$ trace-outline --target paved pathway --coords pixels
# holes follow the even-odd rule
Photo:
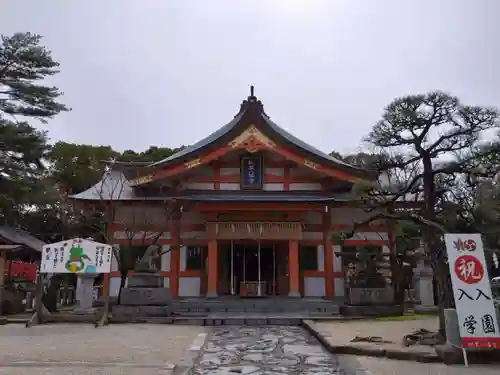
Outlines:
[[[241,327],[216,328],[210,335],[194,367],[188,374],[193,375],[233,375],[237,374],[248,375],[324,375],[340,374],[340,366],[338,357],[330,354],[316,340],[300,327]]]

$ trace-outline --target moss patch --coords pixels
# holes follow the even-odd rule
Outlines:
[[[378,321],[405,321],[412,320],[427,319],[436,317],[436,315],[424,314],[406,314],[401,316],[385,317],[379,317],[375,319]]]

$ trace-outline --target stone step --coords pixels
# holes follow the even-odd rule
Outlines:
[[[137,316],[148,317],[163,317],[172,315],[172,309],[168,306],[149,306],[121,305],[117,305],[112,307],[112,312],[114,316],[118,316],[133,317]]]
[[[269,326],[301,326],[302,320],[308,318],[307,316],[303,317],[297,316],[268,316],[256,314],[251,315],[217,316],[195,317],[158,317],[136,316],[132,317],[111,315],[110,320],[111,323],[135,323],[158,324],[195,325],[200,326]]]
[[[235,313],[314,313],[328,315],[338,315],[340,312],[340,306],[334,302],[328,301],[309,301],[305,300],[299,301],[274,301],[270,300],[252,301],[247,300],[225,301],[212,301],[208,300],[192,301],[182,301],[177,300],[170,303],[171,311],[177,313],[216,313],[220,312]]]

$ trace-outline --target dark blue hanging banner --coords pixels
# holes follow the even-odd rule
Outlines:
[[[262,163],[262,158],[259,156],[242,156],[241,181],[241,189],[261,189],[262,187],[263,172]]]

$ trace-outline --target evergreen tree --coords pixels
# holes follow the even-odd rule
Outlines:
[[[0,47],[0,223],[6,223],[15,224],[21,212],[33,202],[34,193],[41,188],[38,184],[45,169],[41,159],[48,150],[47,139],[45,132],[35,129],[28,121],[34,119],[45,122],[61,112],[68,110],[65,106],[57,101],[61,93],[56,87],[47,86],[43,80],[57,73],[59,64],[51,57],[50,51],[40,44],[41,36],[29,33],[17,33],[12,36],[1,36]]]

